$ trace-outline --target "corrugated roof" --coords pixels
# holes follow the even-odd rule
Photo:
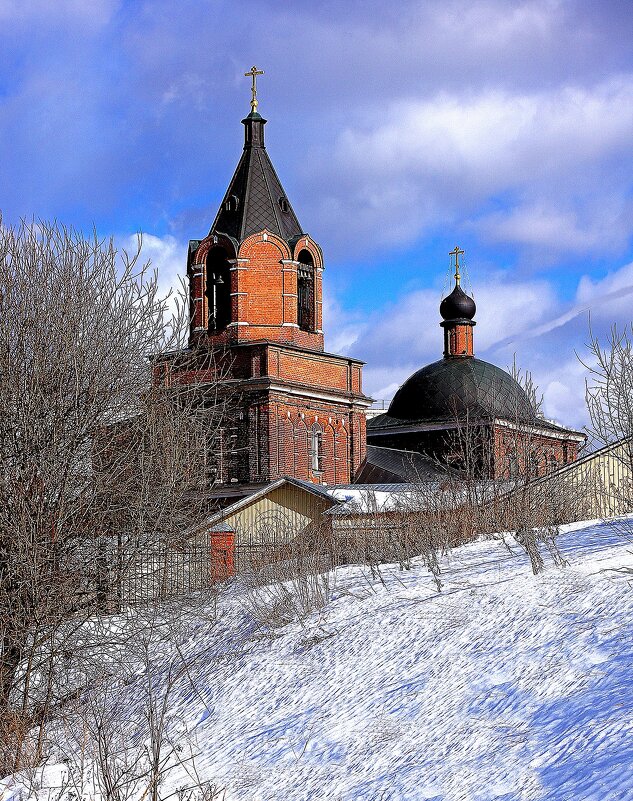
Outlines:
[[[376,485],[391,483],[398,485],[404,483],[426,482],[430,480],[437,480],[446,473],[436,462],[418,452],[368,445],[366,458],[359,470],[357,483]]]

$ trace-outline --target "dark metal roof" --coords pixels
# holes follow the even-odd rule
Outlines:
[[[402,429],[408,432],[438,429],[457,428],[458,422],[454,416],[433,418],[422,418],[414,420],[404,420],[392,417],[387,412],[367,420],[367,435],[395,433]],[[581,432],[562,426],[540,417],[535,417],[531,420],[520,421],[525,425],[530,426],[534,433],[549,433],[567,436],[572,439],[582,441],[586,439],[586,435]],[[494,418],[490,415],[483,415],[479,416],[469,415],[469,424],[487,424],[492,423],[493,419],[506,419],[512,424],[517,422],[516,417],[505,418],[501,417]]]
[[[281,478],[288,483],[325,499],[331,502],[336,500],[332,496],[325,485],[320,485],[290,476],[286,475]]]
[[[265,229],[287,241],[299,236],[303,230],[289,202],[264,146],[264,125],[266,121],[258,113],[251,114],[242,121],[245,126],[245,143],[244,150],[219,210],[210,230],[210,234],[223,233],[240,242],[250,235]]]
[[[441,470],[440,466],[431,459],[417,452],[368,445],[366,458],[361,466],[355,483],[377,485],[389,484],[412,483],[435,481],[446,475],[446,471]]]
[[[469,356],[469,358],[446,358],[430,364],[414,373],[400,388],[391,402],[387,415],[401,421],[433,421],[463,418],[466,414],[473,418],[501,418],[513,420],[534,421],[537,416],[524,390],[509,374],[492,364]],[[380,417],[368,422],[371,427],[378,427]]]

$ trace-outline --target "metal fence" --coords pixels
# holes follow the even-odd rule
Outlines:
[[[162,547],[137,549],[121,544],[110,552],[106,572],[102,571],[97,585],[101,588],[98,592],[109,607],[143,603],[182,596],[205,590],[212,589],[233,576],[248,570],[258,570],[266,565],[286,559],[289,545],[288,533],[269,531],[265,537],[260,531],[242,533],[236,537],[230,552],[214,549],[211,534],[179,544],[166,544]]]

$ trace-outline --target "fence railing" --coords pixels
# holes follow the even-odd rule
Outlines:
[[[260,532],[250,536],[244,532],[236,543],[227,544],[227,538],[223,537],[221,550],[214,546],[211,536],[178,545],[168,544],[161,548],[134,549],[120,544],[117,548],[110,551],[108,560],[104,560],[96,582],[96,594],[107,607],[144,603],[186,595],[213,588],[235,575],[251,569],[260,570],[263,566],[282,560],[288,547],[288,537],[286,533],[262,538]]]

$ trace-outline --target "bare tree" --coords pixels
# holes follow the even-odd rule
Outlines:
[[[525,391],[537,417],[543,417],[543,402],[544,398],[530,371],[521,367],[517,364],[516,355],[514,353],[512,365],[507,369],[512,377]]]
[[[154,357],[179,350],[181,362],[196,355],[182,350],[186,319],[184,304],[177,303],[174,315],[159,292],[156,273],[140,261],[140,238],[136,253],[117,255],[112,242],[85,236],[55,224],[25,224],[16,228],[3,226],[0,221],[0,773],[18,768],[21,761],[25,730],[43,724],[52,706],[64,697],[64,687],[54,682],[52,664],[59,659],[64,640],[85,616],[115,600],[136,554],[163,549],[199,521],[203,512],[209,437],[218,420],[193,386],[164,378]]]

